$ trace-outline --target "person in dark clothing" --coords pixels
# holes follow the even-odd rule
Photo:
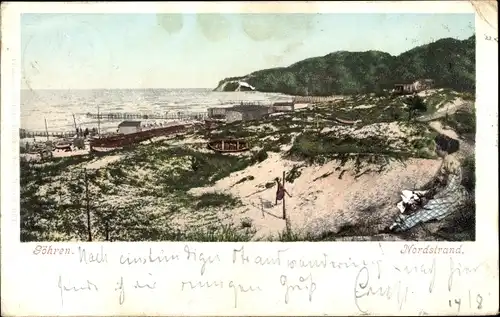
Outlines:
[[[84,137],[87,137],[89,134],[89,129],[87,128],[85,128],[84,135]]]
[[[284,198],[285,192],[289,197],[293,197],[285,190],[284,185],[280,182],[279,178],[276,178],[277,188],[276,196],[276,200],[275,204],[277,205],[279,200],[280,201]]]

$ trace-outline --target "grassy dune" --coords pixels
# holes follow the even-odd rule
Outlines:
[[[391,168],[394,162],[403,163],[411,158],[435,159],[434,131],[425,123],[409,121],[404,97],[360,95],[345,98],[337,102],[326,103],[264,120],[225,124],[212,131],[201,129],[196,132],[169,139],[153,140],[130,149],[116,150],[104,156],[87,155],[53,159],[44,163],[21,161],[21,241],[86,241],[88,236],[86,211],[88,200],[93,240],[134,241],[172,240],[177,241],[248,241],[256,238],[255,218],[244,216],[249,207],[244,197],[237,196],[232,189],[257,182],[257,175],[245,171],[262,171],[254,191],[274,191],[274,179],[282,170],[263,175],[266,164],[271,157],[292,162],[287,174],[287,182],[292,183],[305,176],[311,168],[335,161],[339,169],[348,170],[358,177],[375,177]],[[273,241],[333,240],[362,234],[367,224],[358,223],[351,228],[345,228],[333,235],[327,232],[313,235],[305,227],[282,231],[257,239]],[[206,140],[223,137],[245,138],[253,146],[249,152],[232,155],[222,155],[206,149]],[[460,133],[470,134],[475,132],[475,121],[470,112],[458,112],[446,117],[445,123]],[[441,90],[423,98],[434,112],[457,98],[467,99],[467,95]],[[218,191],[196,192],[200,188],[207,188],[229,179],[235,181]],[[346,126],[335,121],[336,117],[349,120],[362,120],[357,126]],[[321,174],[317,179],[326,179],[332,172]],[[101,166],[97,169],[86,169],[93,166]]]

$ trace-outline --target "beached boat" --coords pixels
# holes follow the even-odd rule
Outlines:
[[[63,142],[58,142],[60,143],[56,143],[54,147],[55,149],[56,150],[60,150],[71,151],[71,143]]]
[[[335,117],[335,121],[339,122],[340,123],[349,125],[353,125],[359,122],[361,122],[361,120],[357,120],[351,121],[353,120],[348,120],[337,117]]]
[[[249,144],[245,140],[237,139],[221,139],[219,140],[214,140],[208,143],[208,148],[209,148],[214,151],[224,153],[236,152],[240,152],[249,150]]]

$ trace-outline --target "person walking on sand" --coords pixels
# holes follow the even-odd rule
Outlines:
[[[280,202],[284,197],[285,193],[290,197],[292,197],[287,191],[284,187],[284,186],[279,180],[279,178],[276,178],[277,188],[276,196],[276,200],[275,204],[277,205],[279,200]]]

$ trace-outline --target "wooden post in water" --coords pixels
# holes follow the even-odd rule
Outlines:
[[[49,133],[48,132],[47,121],[45,117],[45,129],[46,133],[47,141],[49,141]]]
[[[90,242],[92,241],[91,226],[90,212],[89,197],[88,180],[87,175],[87,171],[88,170],[84,169],[84,179],[85,183],[86,201],[86,206],[88,234],[88,241]]]
[[[286,215],[285,198],[285,171],[283,171],[283,178],[282,182],[283,190],[283,205],[282,203],[283,209],[283,219],[287,220],[286,219]]]
[[[75,116],[76,115],[72,114],[74,123],[75,129],[76,132],[78,137],[79,137],[78,132],[79,132],[78,129],[76,122]]]

